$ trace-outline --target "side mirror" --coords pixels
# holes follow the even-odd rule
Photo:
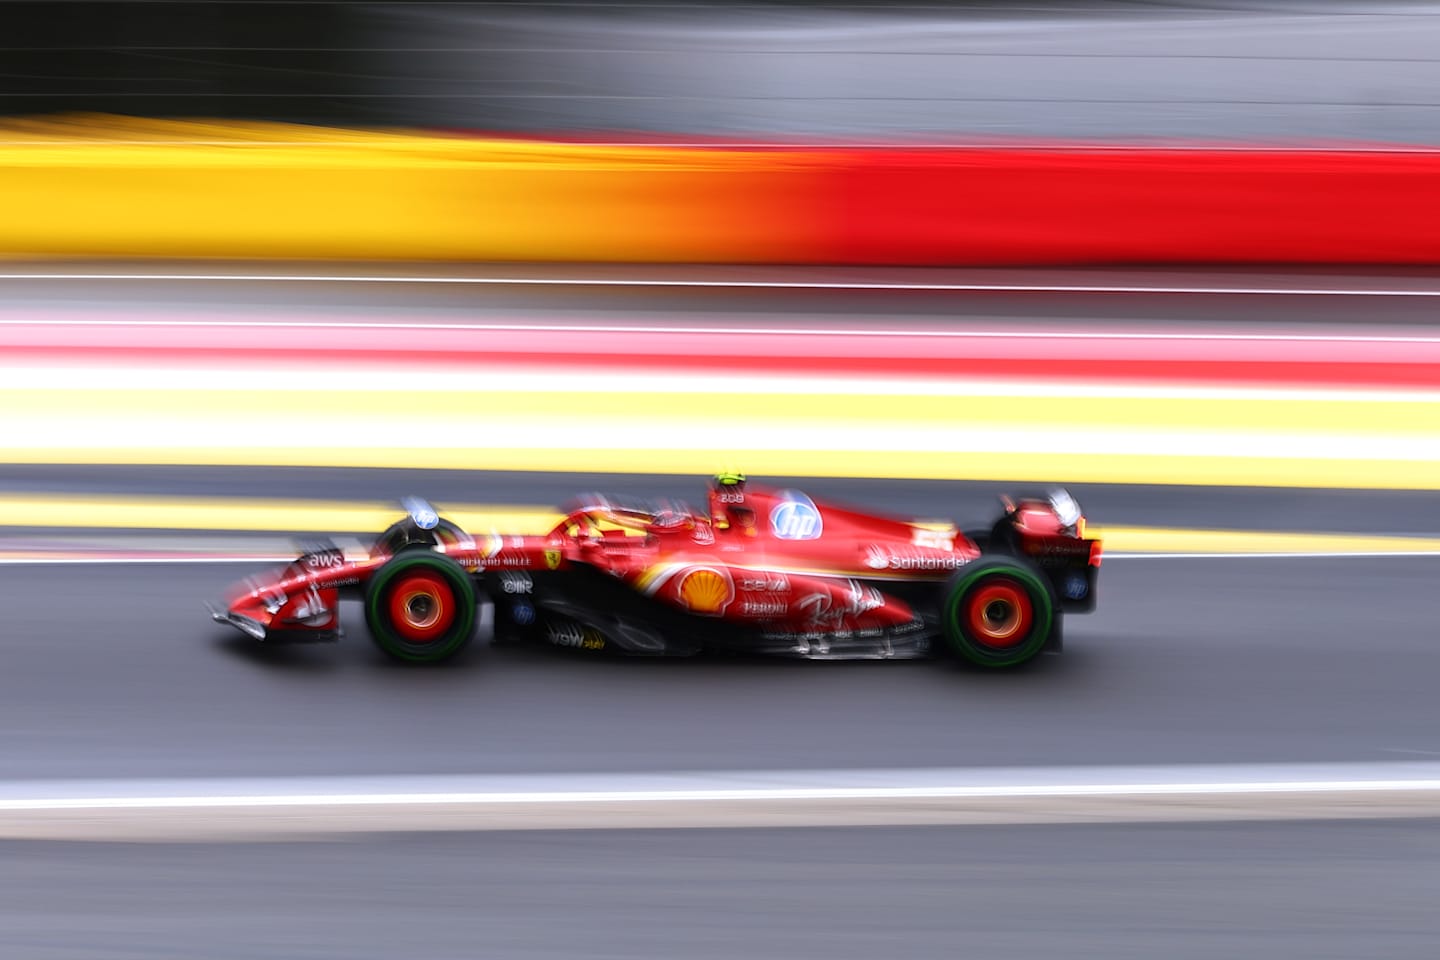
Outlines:
[[[419,529],[426,530],[434,529],[439,525],[440,519],[438,512],[424,499],[417,497],[404,497],[401,502],[402,507]]]
[[[1083,518],[1083,512],[1079,504],[1065,489],[1056,488],[1049,496],[1050,504],[1061,524],[1067,527],[1073,527]]]

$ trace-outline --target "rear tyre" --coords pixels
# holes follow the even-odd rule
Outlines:
[[[477,599],[474,585],[469,576],[456,562],[445,556],[421,548],[404,551],[382,566],[372,578],[366,592],[365,611],[367,625],[377,646],[392,658],[410,662],[437,662],[453,657],[469,643],[474,633],[477,614]]]
[[[1050,637],[1044,648],[1044,653],[1052,655],[1059,655],[1063,653],[1064,647],[1064,639],[1063,632],[1064,618],[1058,611],[1055,615]]]
[[[1041,575],[1028,563],[1016,557],[986,557],[956,573],[947,583],[941,606],[943,632],[950,650],[970,663],[993,668],[1013,667],[1030,660],[1043,651],[1051,639],[1058,613],[1053,592]]]

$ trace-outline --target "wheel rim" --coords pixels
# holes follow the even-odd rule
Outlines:
[[[1021,584],[1007,578],[993,580],[978,587],[968,599],[966,607],[966,620],[968,631],[976,641],[988,647],[1004,649],[1019,645],[1027,638],[1034,620],[1033,604],[1029,595]]]
[[[453,589],[442,578],[426,573],[418,573],[401,578],[391,589],[389,604],[390,619],[397,634],[404,640],[411,643],[429,643],[443,635],[454,622],[457,610]]]

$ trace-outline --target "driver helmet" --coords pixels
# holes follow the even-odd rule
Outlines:
[[[743,524],[745,520],[744,514],[749,512],[740,508],[726,508],[726,501],[743,502],[743,493],[747,477],[742,473],[734,470],[726,469],[718,472],[713,476],[711,493],[712,521],[716,528],[722,530],[729,529],[733,513],[737,514],[736,518]],[[740,494],[739,497],[722,498],[721,494],[727,491]]]

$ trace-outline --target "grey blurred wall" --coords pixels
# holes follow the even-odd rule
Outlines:
[[[261,117],[305,122],[432,126],[527,131],[582,131],[881,139],[981,139],[1017,136],[1118,139],[1183,138],[1254,140],[1360,139],[1429,144],[1440,141],[1440,1],[1399,3],[1301,0],[1106,0],[921,3],[716,3],[649,0],[585,3],[452,2],[370,3],[318,0],[229,3],[200,0],[54,0],[0,4],[0,36],[7,67],[0,74],[0,113],[94,110],[139,114]]]
[[[389,52],[381,69],[417,100],[388,104],[389,119],[524,130],[591,129],[720,134],[783,134],[850,138],[1023,136],[1101,138],[1352,138],[1431,143],[1440,140],[1440,4],[1166,3],[955,5],[826,8],[820,5],[767,7],[514,8],[401,5],[368,9],[372,30],[426,53]]]

